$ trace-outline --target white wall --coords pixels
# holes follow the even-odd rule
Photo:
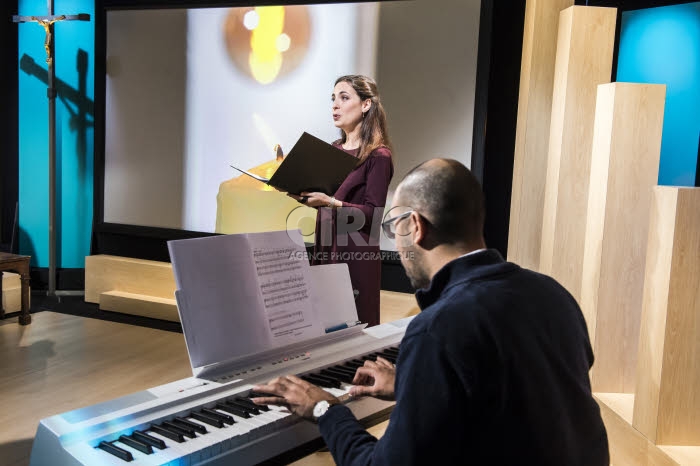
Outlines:
[[[409,170],[420,163],[435,157],[455,158],[470,168],[476,79],[480,8],[480,0],[416,0],[405,2],[390,2],[381,4],[379,26],[377,80],[388,116],[388,125],[394,149],[395,173],[390,190],[390,199],[396,186]],[[394,249],[393,243],[382,236],[382,249]]]
[[[105,222],[164,227],[181,228],[182,204],[182,176],[185,122],[185,87],[186,69],[185,48],[186,10],[141,10],[136,14],[130,11],[109,11],[108,16],[107,45],[105,164],[104,213]]]

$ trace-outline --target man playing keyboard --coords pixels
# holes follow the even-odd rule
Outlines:
[[[411,321],[402,341],[396,366],[381,358],[366,363],[356,371],[352,396],[374,396],[397,401],[385,433],[379,440],[370,435],[339,400],[320,388],[294,376],[283,376],[254,388],[271,396],[255,399],[256,403],[285,405],[300,416],[317,420],[324,440],[338,465],[382,464],[391,465],[429,464],[439,457],[447,464],[504,465],[522,464],[584,466],[609,465],[608,438],[597,405],[592,396],[588,374],[594,360],[584,318],[574,298],[553,279],[505,261],[496,250],[486,249],[482,233],[484,220],[483,196],[478,182],[468,169],[455,160],[433,159],[411,170],[396,190],[389,219],[382,224],[385,234],[394,239],[408,277],[417,290],[416,297],[422,312]]]

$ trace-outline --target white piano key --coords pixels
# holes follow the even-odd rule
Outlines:
[[[103,450],[92,446],[86,442],[80,442],[66,448],[66,450],[76,458],[83,464],[89,464],[109,466],[127,466],[132,464],[121,459]]]
[[[170,464],[171,462],[175,462],[176,466],[190,466],[191,464],[189,454],[185,449],[181,449],[179,445],[184,445],[184,442],[180,443],[163,436],[155,432],[149,431],[148,434],[156,438],[163,440],[166,446],[165,450],[159,450],[162,458]]]
[[[201,448],[203,453],[202,461],[218,454],[224,451],[230,450],[233,444],[236,444],[238,440],[237,438],[245,434],[241,429],[234,429],[233,426],[226,425],[222,428],[211,426],[194,419],[188,419],[195,423],[206,426],[208,430],[208,434],[199,434],[197,438],[192,441],[192,447],[197,448]]]

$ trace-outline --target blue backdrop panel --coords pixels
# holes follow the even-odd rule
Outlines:
[[[57,268],[84,268],[84,257],[89,254],[92,219],[94,140],[92,124],[94,116],[94,0],[55,0],[54,14],[70,14],[87,13],[91,15],[91,22],[69,21],[56,23],[54,28],[56,85],[58,92],[56,103],[56,137],[57,203],[56,208]],[[32,266],[48,267],[48,219],[49,206],[48,183],[48,130],[47,67],[44,46],[45,34],[43,28],[35,23],[24,23],[19,26],[19,201],[20,253],[32,255]],[[19,0],[19,16],[47,15],[46,0]]]
[[[667,85],[667,90],[658,184],[669,185],[694,186],[695,181],[698,147],[698,136],[700,132],[700,2],[625,12],[622,17],[616,81],[623,82],[658,83]]]

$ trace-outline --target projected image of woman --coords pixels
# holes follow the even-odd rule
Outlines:
[[[389,186],[393,173],[392,153],[386,126],[386,115],[379,96],[376,83],[370,78],[359,75],[350,75],[337,78],[331,97],[332,116],[335,126],[341,130],[341,138],[332,144],[359,159],[357,166],[347,177],[335,193],[308,192],[293,197],[306,205],[318,208],[314,252],[312,264],[335,263],[348,263],[353,288],[356,292],[356,303],[359,320],[372,326],[379,324],[381,267],[379,240],[380,225]]]

